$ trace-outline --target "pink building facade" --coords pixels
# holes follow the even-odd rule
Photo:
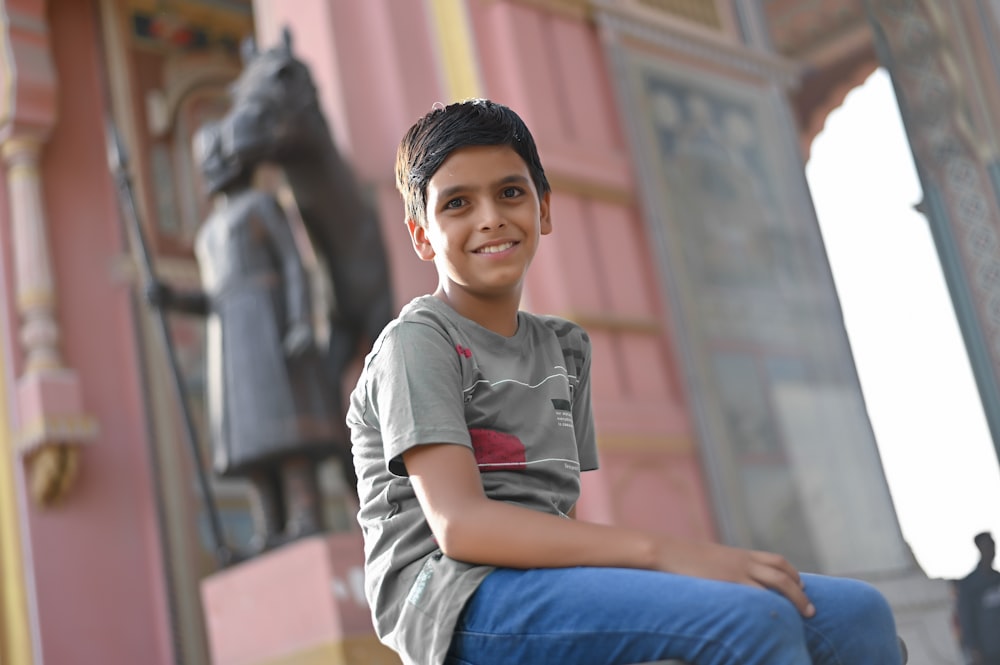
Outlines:
[[[602,469],[586,476],[579,517],[784,552],[805,569],[868,578],[887,591],[912,650],[944,663],[959,663],[947,624],[948,592],[924,576],[907,552],[889,497],[803,174],[809,144],[829,111],[880,62],[899,66],[913,51],[903,24],[924,26],[934,35],[963,35],[971,46],[957,62],[924,72],[958,101],[972,94],[948,78],[955,69],[996,81],[997,7],[982,1],[944,11],[932,2],[813,2],[684,0],[4,0],[0,36],[4,41],[0,141],[6,172],[0,191],[0,397],[0,665],[210,662],[199,583],[218,569],[163,351],[141,293],[142,266],[106,160],[105,123],[113,120],[129,149],[139,212],[159,276],[176,284],[198,283],[190,242],[207,206],[190,157],[190,137],[199,124],[226,110],[226,86],[240,72],[238,42],[252,33],[266,48],[289,26],[296,51],[311,67],[333,132],[380,215],[398,305],[434,287],[434,273],[413,256],[392,178],[395,145],[408,126],[436,103],[483,95],[514,107],[533,129],[553,189],[554,234],[544,239],[527,285],[524,308],[571,318],[587,327],[594,345],[594,398]],[[970,152],[963,165],[979,176],[956,183],[931,142],[942,131],[966,149],[961,118],[904,114],[926,185],[935,195],[940,245],[954,252],[950,285],[961,305],[986,404],[996,382],[992,284],[974,276],[998,257],[998,244],[975,244],[970,227],[994,238],[998,208],[992,157]],[[203,407],[202,330],[194,320],[170,321],[194,413]],[[246,539],[247,513],[238,482],[212,483],[228,539]],[[333,531],[357,529],[332,473],[326,483]],[[975,97],[970,120],[992,130],[1000,93],[994,82]],[[919,83],[911,67],[895,75],[901,98],[920,109]],[[984,217],[968,220],[961,193],[971,189],[982,198]]]

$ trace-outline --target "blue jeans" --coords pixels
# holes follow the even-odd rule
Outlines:
[[[807,593],[817,610],[814,617],[805,620],[789,601],[775,592],[737,584],[642,570],[580,567],[576,568],[519,570],[498,569],[490,574],[469,600],[459,620],[446,665],[622,665],[673,658],[697,665],[901,665],[894,618],[887,602],[873,586],[851,579],[803,575]]]

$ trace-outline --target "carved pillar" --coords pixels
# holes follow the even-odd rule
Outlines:
[[[20,340],[25,352],[25,376],[39,376],[48,371],[60,368],[62,363],[57,346],[59,335],[58,326],[54,318],[55,299],[48,253],[48,242],[43,207],[38,161],[43,138],[23,134],[6,139],[0,147],[6,169],[14,236],[15,270],[17,282],[17,301],[22,320]]]
[[[879,57],[891,75],[925,195],[922,207],[929,222],[967,346],[995,446],[1000,457],[1000,236],[1000,176],[994,117],[997,113],[995,72],[989,62],[975,56],[970,45],[983,40],[988,27],[969,15],[977,3],[943,3],[930,0],[867,0],[867,9],[874,29]]]
[[[71,487],[80,443],[92,441],[96,435],[95,421],[83,411],[79,378],[74,370],[65,366],[59,352],[59,328],[55,310],[57,291],[52,275],[47,227],[42,194],[43,183],[38,166],[42,150],[56,119],[56,80],[50,54],[48,30],[44,0],[5,0],[0,18],[0,37],[6,57],[2,59],[5,97],[0,97],[0,151],[5,165],[10,205],[9,218],[12,234],[17,308],[20,315],[19,341],[23,358],[17,386],[17,449],[29,465],[32,496],[45,506],[63,495]]]

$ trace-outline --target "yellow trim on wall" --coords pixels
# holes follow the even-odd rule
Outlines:
[[[281,657],[263,659],[254,665],[349,665],[361,663],[368,665],[399,665],[401,661],[397,655],[379,642],[373,633],[369,635],[348,637],[340,641],[335,641],[307,648]]]
[[[561,317],[575,322],[588,330],[649,335],[659,335],[663,330],[659,321],[651,317],[629,316],[622,316],[593,311],[571,311],[558,312]]]
[[[14,440],[6,410],[8,390],[5,379],[6,371],[4,354],[0,353],[0,663],[12,663],[20,665],[30,665],[34,662],[28,612],[27,596],[22,555],[16,493],[16,465],[21,456],[14,449]]]
[[[686,20],[692,21],[714,29],[722,29],[723,25],[719,10],[714,0],[709,1],[703,0],[639,0],[639,3],[657,11],[677,16]]]
[[[13,55],[11,51],[9,36],[10,19],[5,4],[0,12],[0,57],[0,74],[4,83],[0,87],[0,125],[10,123],[13,119],[13,114],[15,99],[15,92],[16,78],[14,68]]]
[[[539,9],[554,14],[576,19],[587,20],[591,20],[594,10],[591,4],[590,0],[512,0],[523,5]]]
[[[34,663],[21,544],[21,534],[17,505],[16,465],[21,458],[14,448],[14,438],[7,412],[6,356],[0,352],[0,663],[12,663],[30,665]],[[10,19],[5,6],[0,14],[0,70],[4,83],[0,88],[0,123],[10,123],[13,114],[16,77],[9,39]]]
[[[672,454],[691,454],[697,451],[696,444],[690,436],[675,434],[623,434],[611,432],[598,435],[598,446],[603,451],[611,451],[622,452],[626,451],[657,452]]]
[[[450,102],[483,96],[482,86],[479,76],[474,41],[464,0],[429,0],[430,12],[437,43],[439,57],[445,80],[446,90]]]

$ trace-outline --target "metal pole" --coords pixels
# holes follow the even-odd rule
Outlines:
[[[199,489],[208,512],[216,560],[224,568],[234,561],[234,553],[225,540],[213,494],[202,463],[196,432],[185,392],[184,384],[165,313],[158,307],[154,307],[154,318],[158,335],[165,351],[173,379],[174,390],[180,407],[186,437],[197,477]],[[144,284],[149,285],[156,279],[143,229],[138,216],[128,170],[128,158],[113,122],[109,118],[106,122],[107,153],[109,168],[117,185],[121,209],[131,229],[133,251],[137,256],[137,264],[142,273]]]

